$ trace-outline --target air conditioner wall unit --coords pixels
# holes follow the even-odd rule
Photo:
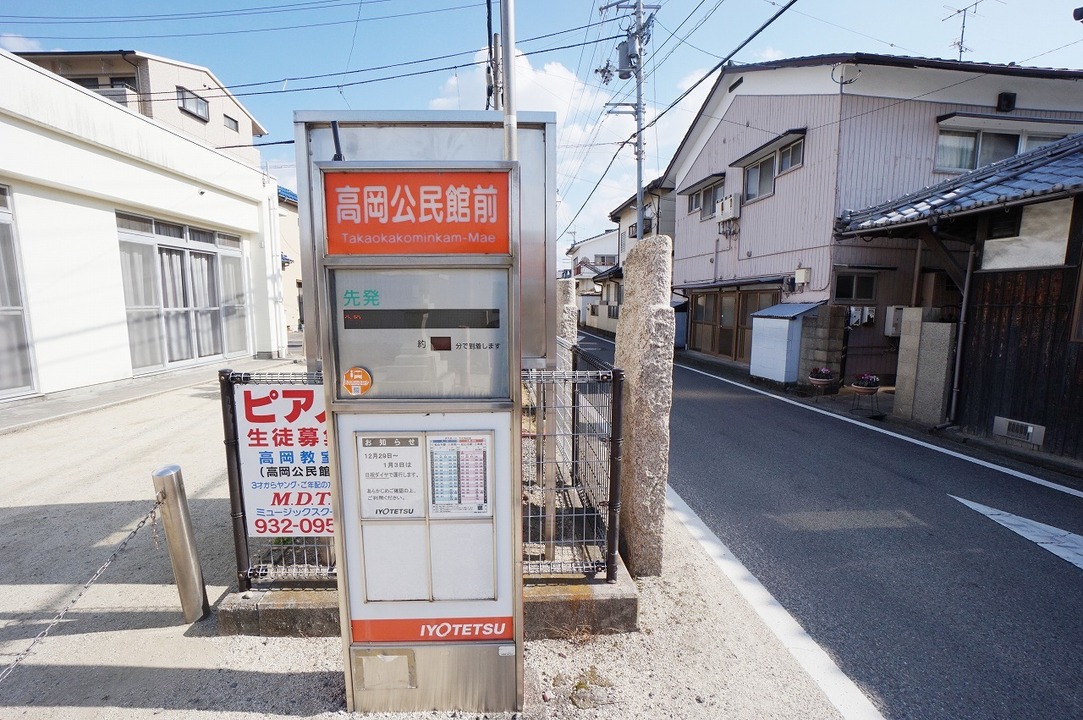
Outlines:
[[[740,196],[732,194],[724,197],[718,201],[716,210],[719,220],[729,220],[739,218],[740,214]]]
[[[906,306],[895,305],[885,307],[885,316],[884,335],[890,337],[900,337],[902,333],[903,316],[903,312]]]

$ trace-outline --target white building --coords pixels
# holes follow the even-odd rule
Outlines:
[[[224,366],[230,357],[284,357],[287,344],[284,327],[276,184],[247,158],[214,149],[210,143],[80,86],[19,57],[0,51],[0,190],[0,399],[32,396],[208,363]]]
[[[601,327],[604,323],[599,322],[599,307],[601,296],[601,287],[594,281],[594,277],[616,266],[618,261],[617,252],[618,239],[617,230],[613,229],[588,238],[572,245],[566,252],[571,261],[570,277],[575,280],[576,300],[579,312],[578,322],[592,327]]]

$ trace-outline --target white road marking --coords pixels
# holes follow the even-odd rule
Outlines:
[[[884,720],[883,716],[852,680],[843,673],[826,652],[810,637],[806,631],[714,534],[671,487],[667,489],[667,505],[732,583],[737,590],[846,720]]]
[[[1045,549],[1083,570],[1083,537],[1059,528],[1045,524],[955,496],[948,495],[954,499]]]
[[[1083,491],[1068,487],[1019,471],[975,458],[869,424],[793,400],[691,367],[675,364],[679,368],[724,382],[784,403],[845,422],[925,448],[990,469],[1075,497],[1083,498]],[[599,340],[613,344],[613,341],[593,335],[585,335],[592,339]]]

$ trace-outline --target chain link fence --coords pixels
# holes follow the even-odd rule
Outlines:
[[[607,580],[615,582],[620,508],[621,404],[622,372],[561,338],[556,371],[523,371],[523,553],[525,575],[606,573]]]

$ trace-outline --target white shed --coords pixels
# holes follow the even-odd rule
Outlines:
[[[798,379],[803,315],[819,307],[823,303],[781,303],[753,313],[753,324],[750,375],[782,383],[796,383]]]

